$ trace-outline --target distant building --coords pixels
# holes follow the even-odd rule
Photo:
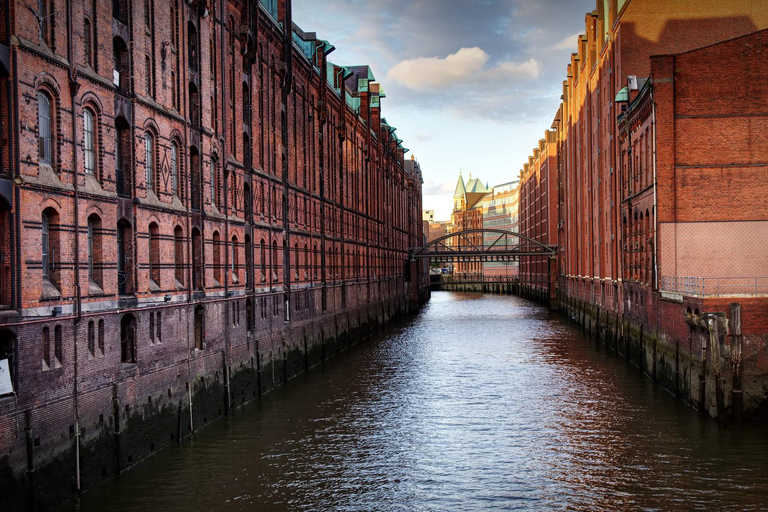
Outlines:
[[[470,174],[470,180],[465,184],[462,176],[460,175],[453,198],[454,205],[451,217],[451,233],[483,228],[483,215],[482,200],[489,192],[488,188],[478,179],[472,179]],[[482,274],[482,262],[461,262],[454,263],[454,273],[469,275],[474,274]],[[482,233],[470,233],[466,238],[450,240],[453,245],[468,245],[483,246],[483,240]]]
[[[422,220],[424,221],[431,222],[429,223],[434,222],[434,218],[435,214],[434,210],[422,210]]]
[[[494,186],[489,194],[484,197],[482,202],[483,222],[483,228],[503,230],[517,233],[519,228],[518,218],[519,180]],[[483,263],[483,273],[485,277],[502,277],[517,276],[519,272],[519,261],[490,261]],[[486,248],[492,245],[498,240],[500,235],[493,233],[483,233],[483,243]],[[516,241],[516,237],[509,240]]]

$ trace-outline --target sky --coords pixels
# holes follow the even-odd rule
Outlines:
[[[559,103],[570,54],[576,51],[577,36],[584,32],[585,14],[596,8],[594,0],[293,0],[293,19],[302,29],[330,42],[337,48],[328,59],[339,65],[369,65],[386,93],[382,103],[382,116],[397,129],[396,134],[419,162],[423,175],[423,208],[435,210],[435,220],[449,220],[454,190],[460,171],[465,180],[475,177],[492,186],[516,180],[524,163],[552,123]]]

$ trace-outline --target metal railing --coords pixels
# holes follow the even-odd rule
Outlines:
[[[661,276],[660,287],[662,291],[677,293],[690,296],[708,297],[744,295],[754,296],[761,295],[768,295],[768,276],[732,277],[715,277],[677,276]]]

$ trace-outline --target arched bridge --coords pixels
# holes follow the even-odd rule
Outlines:
[[[516,261],[521,257],[540,256],[549,257],[556,256],[557,252],[556,246],[546,245],[518,233],[499,229],[487,228],[483,229],[471,229],[445,235],[434,240],[421,247],[410,249],[410,260],[429,258],[431,261],[474,262]]]

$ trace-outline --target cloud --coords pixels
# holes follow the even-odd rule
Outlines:
[[[402,61],[391,68],[387,77],[413,89],[429,89],[443,87],[468,80],[476,73],[483,69],[490,57],[486,52],[479,48],[462,48],[457,52],[444,58],[434,57],[427,58],[421,57]]]
[[[565,50],[576,51],[579,38],[579,33],[575,33],[565,38],[558,43],[550,47],[555,50]]]
[[[534,79],[538,77],[540,72],[540,65],[537,60],[532,58],[525,62],[519,63],[508,61],[502,62],[491,67],[486,67],[490,59],[490,55],[479,47],[464,48],[444,58],[434,57],[420,57],[413,59],[406,59],[393,66],[387,75],[387,79],[397,82],[413,90],[431,90],[444,88],[455,85],[488,81],[505,81],[519,79]]]
[[[453,194],[456,184],[456,180],[452,181],[448,181],[440,183],[429,181],[425,182],[422,188],[423,195],[434,195],[449,194]]]

